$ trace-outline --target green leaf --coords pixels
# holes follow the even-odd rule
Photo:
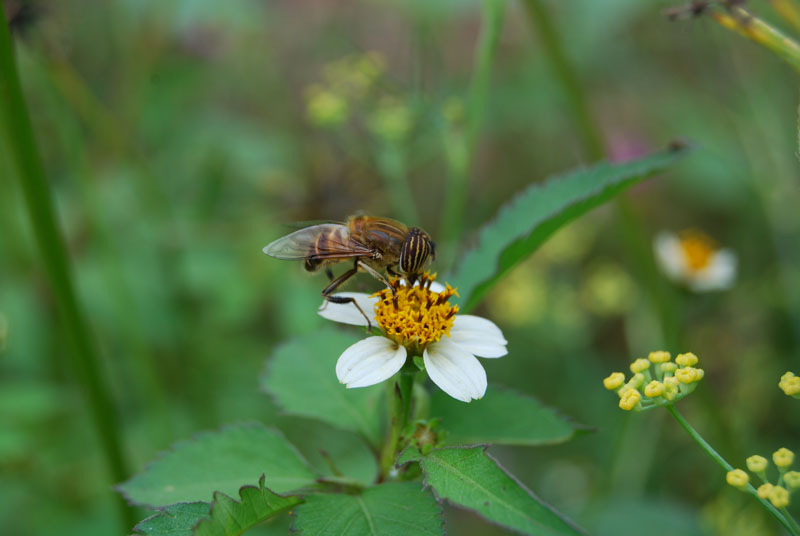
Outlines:
[[[388,483],[369,488],[357,495],[339,494],[324,494],[308,496],[305,503],[297,508],[295,513],[296,519],[292,528],[301,531],[304,536],[343,536],[350,535],[359,536],[366,535],[397,536],[418,535],[443,535],[441,509],[430,492],[423,489],[419,483],[407,483]]]
[[[615,164],[605,162],[561,176],[551,178],[541,184],[533,184],[500,209],[496,218],[482,229],[479,236],[477,246],[465,255],[451,279],[458,287],[464,312],[473,308],[493,285],[514,266],[534,251],[556,230],[597,206],[609,200],[628,187],[668,167],[687,154],[687,148],[674,148],[639,159]]]
[[[192,530],[195,525],[209,515],[209,504],[205,502],[194,502],[190,503],[180,503],[167,506],[161,509],[154,515],[145,519],[136,525],[133,530],[135,534],[151,536],[192,536]]]
[[[438,499],[447,499],[453,504],[473,510],[492,522],[528,534],[543,536],[584,534],[581,530],[560,514],[555,511],[510,475],[492,458],[485,451],[485,447],[470,448],[447,448],[434,450],[425,457],[412,450],[405,451],[399,463],[419,461],[425,474],[424,483],[433,489]]]
[[[260,475],[266,475],[266,484],[275,492],[280,493],[314,484],[316,476],[290,443],[277,431],[255,424],[243,424],[226,427],[219,431],[201,434],[191,440],[180,442],[149,465],[144,472],[117,487],[132,503],[156,507],[181,502],[190,502],[209,499],[216,490],[231,495]]]
[[[430,416],[442,418],[442,427],[449,432],[446,438],[447,444],[483,444],[487,443],[509,445],[530,446],[561,443],[571,439],[575,432],[575,427],[565,418],[559,415],[553,410],[543,406],[535,399],[506,388],[490,385],[486,396],[467,405],[456,400],[439,390],[435,390],[431,397]]]
[[[294,496],[283,497],[272,492],[264,486],[265,478],[263,474],[259,481],[258,487],[252,486],[245,486],[239,489],[240,503],[221,492],[215,492],[211,508],[210,517],[200,522],[196,527],[193,534],[197,536],[236,536],[282,512],[286,511],[303,502],[302,498]]]
[[[262,381],[262,386],[287,413],[318,419],[338,428],[358,433],[376,448],[380,442],[380,401],[383,391],[379,386],[347,390],[337,379],[335,365],[342,352],[363,337],[326,328],[280,346],[273,355]]]

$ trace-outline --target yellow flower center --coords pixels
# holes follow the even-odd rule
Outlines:
[[[690,270],[693,272],[701,271],[709,266],[716,249],[716,244],[712,239],[700,231],[692,230],[687,230],[679,233],[680,246]]]
[[[390,281],[391,288],[384,289],[373,295],[380,297],[375,306],[376,320],[386,336],[418,355],[429,344],[440,340],[443,335],[449,335],[459,306],[449,304],[448,299],[459,294],[447,284],[446,289],[439,293],[431,291],[430,287],[436,276],[425,273],[420,279],[418,286],[401,285],[399,279],[395,278]]]

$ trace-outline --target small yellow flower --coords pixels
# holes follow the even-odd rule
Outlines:
[[[776,466],[784,469],[789,467],[792,465],[794,458],[794,453],[790,450],[785,448],[781,448],[773,454],[773,460]]]
[[[628,382],[627,385],[637,390],[644,382],[644,375],[641,373],[635,373]]]
[[[679,392],[677,380],[673,377],[668,377],[664,379],[664,392],[662,393],[662,397],[669,401],[673,401],[677,396]],[[675,380],[673,381],[667,381],[669,380]]]
[[[625,377],[623,373],[619,372],[614,372],[603,380],[604,387],[609,390],[615,390],[621,387],[625,381]]]
[[[647,359],[639,358],[634,361],[630,366],[630,370],[634,373],[642,373],[650,367],[650,363]]]
[[[649,353],[648,359],[653,363],[664,363],[669,362],[671,358],[671,354],[666,351],[654,351]]]
[[[692,367],[697,364],[698,360],[697,356],[690,352],[679,354],[675,359],[675,363],[682,367]]]
[[[317,86],[311,86],[307,91],[307,113],[310,120],[315,124],[322,127],[338,125],[346,121],[349,113],[347,101],[341,96],[333,91]]]
[[[639,403],[641,399],[641,395],[638,390],[633,389],[629,389],[621,399],[619,403],[619,407],[624,410],[629,411],[635,408]]]
[[[780,379],[779,386],[786,395],[795,397],[796,398],[800,398],[800,377],[794,376],[796,375],[788,370]]]
[[[763,472],[766,468],[768,464],[768,460],[761,456],[757,455],[753,455],[746,459],[746,463],[749,470],[754,473],[759,473]]]
[[[703,369],[695,368],[696,374],[696,380],[694,380],[698,382],[703,379],[704,375],[704,371]]]
[[[652,380],[645,388],[645,395],[650,398],[654,398],[658,397],[662,395],[664,391],[664,386],[660,381]]]
[[[674,373],[676,369],[677,371],[678,366],[677,364],[670,362],[669,362],[661,364],[661,369],[663,373]]]
[[[793,490],[800,488],[800,472],[794,471],[788,471],[783,475],[784,481],[787,487]]]
[[[770,492],[768,497],[773,506],[777,508],[784,508],[789,505],[789,492],[784,488],[780,486],[773,486]]]
[[[766,499],[769,497],[772,490],[774,486],[769,483],[765,483],[757,488],[757,495],[762,499]]]
[[[698,381],[698,377],[697,370],[691,367],[685,367],[687,368],[682,368],[675,371],[675,377],[679,382],[685,384],[689,384]]]
[[[744,471],[740,469],[736,469],[727,473],[726,478],[727,483],[732,486],[738,488],[742,488],[746,486],[749,481],[749,475]]]

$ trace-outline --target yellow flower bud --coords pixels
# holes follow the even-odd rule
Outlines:
[[[604,379],[603,382],[604,387],[609,390],[615,390],[621,387],[625,381],[625,377],[623,373],[619,372],[614,372]]]
[[[794,490],[800,488],[800,472],[794,471],[788,471],[783,475],[784,481],[787,487]]]
[[[663,385],[664,385],[664,390],[661,396],[669,401],[673,401],[677,396],[679,392],[677,385],[672,383],[669,383],[665,381]],[[670,379],[674,380],[673,376],[665,379],[665,380]]]
[[[674,371],[678,368],[677,364],[670,362],[666,362],[668,363],[663,363],[661,366],[661,371],[665,373],[674,373]]]
[[[641,373],[635,373],[628,382],[627,385],[635,389],[637,389],[643,384],[644,380],[644,375]]]
[[[780,486],[773,486],[770,492],[768,497],[773,506],[777,508],[784,508],[789,505],[789,492],[784,488]]]
[[[622,398],[619,403],[619,407],[624,410],[629,411],[635,408],[639,402],[641,398],[641,394],[635,389],[629,389]]]
[[[631,391],[636,389],[631,386],[627,384],[626,384],[617,390],[618,397],[623,398],[627,392]]]
[[[732,471],[729,471],[726,476],[726,480],[728,484],[734,487],[741,488],[745,487],[749,481],[749,475],[744,471],[740,469],[736,469]]]
[[[767,499],[772,491],[773,485],[769,483],[765,483],[757,488],[757,495],[762,499]]]
[[[753,455],[746,459],[746,463],[749,471],[754,473],[758,473],[763,472],[766,468],[768,463],[767,459],[761,456],[757,455]]]
[[[675,361],[679,366],[684,367],[691,367],[697,364],[698,360],[697,356],[692,353],[684,353],[678,355],[675,359]]]
[[[776,466],[780,468],[787,468],[791,466],[793,462],[794,458],[794,453],[788,449],[784,448],[781,448],[773,454],[773,460]]]
[[[698,382],[703,379],[704,375],[704,371],[703,369],[695,368],[696,374],[696,380],[694,381]]]
[[[800,394],[800,377],[795,376],[792,372],[786,372],[781,378],[779,383],[779,387],[783,390],[786,395],[791,396],[798,397]]]
[[[630,370],[634,373],[639,373],[643,372],[649,368],[651,362],[646,359],[640,358],[634,361],[630,366]]]
[[[697,381],[697,370],[691,367],[686,368],[682,368],[675,371],[675,378],[681,383],[685,384],[689,384]]]
[[[317,86],[313,86],[306,91],[308,96],[307,107],[307,112],[308,116],[312,122],[319,126],[329,126],[341,124],[347,120],[348,112],[348,103],[344,98],[332,91]]]
[[[644,392],[647,397],[652,398],[660,397],[664,391],[664,386],[661,382],[653,380],[645,388]]]
[[[671,353],[664,351],[654,351],[649,353],[648,359],[653,363],[665,363],[670,361],[671,357]]]

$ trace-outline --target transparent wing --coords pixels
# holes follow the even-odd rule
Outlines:
[[[352,238],[347,226],[339,224],[322,224],[304,228],[276,240],[263,248],[264,253],[275,258],[289,260],[300,260],[308,258],[319,259],[349,257],[367,256],[371,254],[372,250]]]

